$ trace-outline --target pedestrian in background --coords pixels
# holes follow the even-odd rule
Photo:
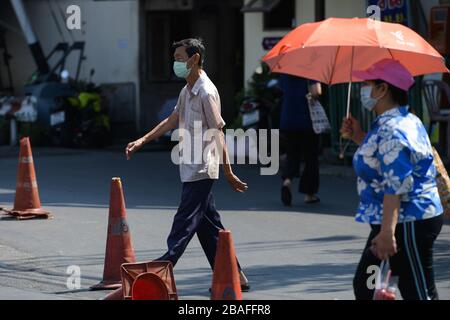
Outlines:
[[[320,83],[307,80],[308,79],[285,74],[281,74],[279,81],[280,87],[283,92],[282,108],[280,118],[280,132],[284,136],[286,143],[286,161],[281,169],[282,186],[281,189],[281,199],[284,205],[290,206],[292,202],[292,195],[291,191],[292,181],[299,171],[302,157],[305,163],[304,168],[300,176],[299,187],[299,192],[305,194],[304,203],[316,203],[320,201],[317,195],[319,188],[319,136],[314,132],[307,99],[306,96],[309,91],[315,99],[320,95],[322,90]]]

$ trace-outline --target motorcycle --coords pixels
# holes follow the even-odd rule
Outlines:
[[[85,87],[81,86],[78,90],[78,96],[68,96],[56,97],[55,106],[50,116],[51,132],[52,140],[55,145],[67,147],[80,147],[84,148],[97,147],[104,147],[110,143],[111,137],[110,119],[108,115],[108,109],[105,102],[105,98],[101,94],[100,88],[96,86],[90,81]],[[91,78],[94,72],[91,71]]]
[[[276,129],[278,126],[273,123],[278,123],[280,108],[280,103],[282,95],[282,91],[279,87],[279,83],[277,79],[271,79],[259,86],[259,95],[255,95],[244,97],[239,109],[242,119],[242,129],[246,130],[250,129],[254,129],[258,132],[259,129],[268,129],[268,137],[269,137],[272,129]],[[270,153],[270,147],[271,139],[269,138],[268,141],[268,148]],[[259,135],[257,135],[258,140],[257,142],[259,146]]]
[[[50,133],[52,144],[56,146],[72,148],[73,147],[77,147],[76,139],[76,135],[78,123],[78,111],[75,106],[77,98],[69,96],[67,97],[63,96],[55,98],[55,106],[50,116],[50,123],[51,129]]]

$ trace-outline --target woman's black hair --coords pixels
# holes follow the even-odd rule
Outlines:
[[[388,90],[390,93],[391,98],[393,102],[402,106],[408,105],[408,92],[389,83],[383,80],[374,80],[374,84],[379,85],[385,83],[388,85]]]
[[[175,49],[182,46],[185,47],[189,58],[191,58],[194,54],[198,53],[200,55],[199,64],[198,62],[199,67],[202,67],[205,59],[205,47],[203,43],[203,40],[199,38],[189,38],[179,41],[175,42],[172,44],[172,48]]]

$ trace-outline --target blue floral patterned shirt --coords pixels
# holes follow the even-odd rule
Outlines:
[[[401,202],[398,223],[432,218],[439,215],[443,212],[435,179],[436,169],[433,163],[433,156],[431,144],[426,131],[420,119],[408,112],[408,106],[391,109],[377,117],[373,123],[371,129],[354,155],[353,162],[357,177],[357,186],[360,202],[355,221],[373,224],[381,224],[382,219],[383,199],[385,194],[400,195]]]

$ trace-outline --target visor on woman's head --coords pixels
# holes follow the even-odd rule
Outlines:
[[[384,59],[379,61],[366,70],[353,71],[352,75],[357,78],[364,81],[371,80],[376,80],[380,79],[388,83],[405,91],[408,91],[414,83],[414,79],[410,72],[399,62],[397,60],[389,59]]]

